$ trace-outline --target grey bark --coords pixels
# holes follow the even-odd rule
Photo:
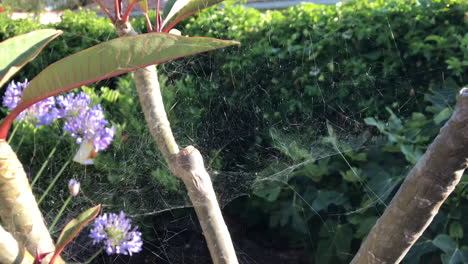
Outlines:
[[[357,253],[351,263],[356,264],[399,263],[431,222],[441,206],[459,182],[467,166],[468,152],[468,88],[463,88],[460,92],[456,108],[450,119],[441,129],[439,134],[416,165],[408,174],[397,193],[370,232]]]

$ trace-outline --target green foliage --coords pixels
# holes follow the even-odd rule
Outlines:
[[[260,12],[238,6],[208,9],[178,26],[184,35],[234,39],[243,43],[240,47],[187,58],[158,66],[168,115],[177,138],[182,140],[182,145],[195,143],[214,160],[206,162],[213,168],[223,171],[240,171],[257,175],[251,190],[253,194],[238,210],[227,207],[232,213],[239,214],[249,228],[268,228],[271,241],[287,242],[292,247],[307,247],[317,263],[347,263],[383,211],[404,177],[428,146],[452,112],[457,91],[468,82],[468,65],[467,2],[462,0],[404,1],[349,1],[335,6],[301,5],[282,11]],[[96,167],[87,171],[94,179],[82,179],[83,186],[95,184],[100,188],[113,189],[101,201],[137,213],[140,207],[155,207],[155,200],[147,199],[137,205],[131,198],[154,197],[153,190],[180,194],[180,181],[170,177],[168,169],[153,159],[158,153],[144,123],[132,82],[126,76],[104,83],[111,88],[95,91],[95,96],[112,115],[118,136],[110,149],[97,157]],[[465,176],[427,231],[409,253],[404,263],[430,263],[427,259],[440,256],[443,263],[462,263],[468,243],[468,204],[468,180]],[[22,72],[23,76],[34,76],[41,67],[69,54],[117,36],[108,20],[96,17],[91,13],[65,13],[63,22],[56,24],[66,33],[50,45],[42,55]],[[30,21],[12,21],[0,16],[0,37],[10,36],[42,27]],[[34,145],[30,131],[25,128],[18,132],[13,145],[18,146],[24,132],[26,136],[21,146]],[[24,148],[23,158],[35,156],[38,160],[48,154]],[[45,138],[51,131],[37,131],[35,144],[47,144]],[[144,20],[139,18],[132,22],[139,32],[146,32]],[[138,190],[134,196],[127,190]]]
[[[219,82],[222,88],[221,95],[226,97],[226,105],[234,106],[243,101],[242,107],[254,112],[258,108],[255,119],[262,123],[306,122],[327,119],[352,127],[350,120],[376,115],[385,116],[384,107],[396,102],[400,104],[400,111],[407,115],[422,108],[417,104],[425,93],[440,86],[444,80],[452,79],[460,86],[466,82],[467,72],[461,61],[466,55],[465,33],[467,24],[464,14],[467,8],[463,1],[424,1],[419,4],[412,2],[406,3],[395,1],[355,1],[335,6],[299,5],[283,12],[271,11],[264,13],[239,7],[224,9],[212,9],[189,20],[182,34],[195,35],[206,35],[239,40],[243,44],[238,50],[211,53],[205,59],[191,67],[188,75],[206,76]],[[194,89],[205,84],[207,78],[200,78]],[[214,65],[221,65],[222,71],[212,71]],[[436,68],[439,74],[433,74]],[[256,99],[264,97],[261,101]]]
[[[31,32],[4,41],[0,43],[0,49],[3,50],[0,59],[0,88],[4,84],[18,71],[27,63],[35,58],[49,42],[62,33],[63,32],[51,29],[45,29]]]
[[[33,12],[38,13],[44,8],[46,4],[44,0],[1,0],[1,4],[6,6],[7,8],[12,10],[13,11]]]
[[[93,12],[89,11],[84,11],[76,13],[67,10],[62,17],[62,21],[56,24],[48,25],[42,25],[34,21],[26,19],[13,20],[8,18],[6,14],[0,14],[0,39],[4,40],[11,37],[29,32],[33,30],[44,28],[55,28],[65,31],[57,40],[50,43],[38,57],[30,63],[15,77],[19,79],[31,78],[35,76],[47,66],[56,61],[77,52],[113,38],[117,37],[114,28],[108,19],[100,18]]]

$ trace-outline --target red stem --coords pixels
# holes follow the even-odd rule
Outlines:
[[[116,19],[117,20],[121,20],[121,10],[120,6],[121,2],[118,0],[114,0],[115,15]]]
[[[160,0],[157,0],[156,15],[156,32],[160,32],[160,24],[161,20],[160,13]]]
[[[131,11],[133,10],[137,2],[136,0],[135,2],[131,3],[131,4],[128,8],[124,15],[123,14],[122,20],[125,24],[126,23],[128,22]]]
[[[150,19],[147,13],[144,14],[148,28],[148,31],[150,32],[154,31],[153,30]]]
[[[112,16],[109,10],[98,0],[94,0],[95,3],[99,5],[103,12],[109,17],[113,24],[115,24],[115,20]]]
[[[0,124],[0,140],[6,140],[7,136],[8,136],[8,132],[12,124],[15,119],[25,108],[16,107],[10,114],[6,116]]]

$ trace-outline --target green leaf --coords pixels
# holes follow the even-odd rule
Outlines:
[[[457,239],[459,239],[463,238],[463,227],[460,222],[456,221],[454,222],[452,222],[449,227],[449,233],[450,237]]]
[[[147,13],[149,8],[148,9],[148,4],[147,0],[129,0],[129,3],[132,4],[135,2],[139,2],[137,3],[139,4],[141,8],[144,13]]]
[[[438,250],[437,249],[430,241],[423,241],[425,242],[418,243],[413,246],[405,257],[403,261],[403,264],[417,264],[422,263],[420,258],[426,254],[433,252]]]
[[[456,244],[448,235],[444,234],[439,234],[432,242],[433,244],[444,252],[447,253],[452,253],[454,252],[456,248]]]
[[[4,85],[10,78],[26,64],[35,58],[43,49],[47,44],[63,32],[59,30],[49,29],[43,29],[34,31],[8,39],[0,43],[0,87]]]
[[[263,188],[254,190],[254,194],[270,202],[276,201],[278,197],[281,192],[281,187],[279,186],[274,186],[276,187],[268,188]]]
[[[162,31],[167,32],[176,24],[182,20],[204,9],[219,3],[223,0],[169,0],[166,4],[164,11],[164,20],[162,26]]]
[[[67,57],[49,66],[33,79],[25,90],[23,95],[21,105],[29,104],[31,101],[41,99],[61,93],[83,85],[98,81],[151,65],[194,54],[238,44],[238,42],[221,40],[212,38],[191,38],[162,33],[151,33],[134,36],[114,39],[77,53]]]
[[[375,224],[378,219],[377,217],[373,216],[363,219],[361,222],[358,223],[358,228],[354,236],[357,238],[361,239],[365,237],[370,231]]]
[[[315,256],[315,263],[325,264],[330,263],[350,263],[348,262],[345,261],[351,256],[350,251],[351,244],[353,236],[351,228],[349,224],[338,224],[333,221],[327,221],[322,226],[319,233],[320,238],[318,242],[318,247]]]
[[[74,54],[50,65],[33,79],[23,93],[22,101],[4,120],[0,127],[0,139],[6,138],[9,127],[16,116],[23,110],[37,102],[51,96],[59,94],[81,86],[135,70],[147,66],[194,54],[238,44],[238,42],[222,40],[212,38],[196,37],[191,38],[163,33],[151,33],[114,39]]]
[[[319,211],[327,208],[330,204],[341,205],[346,201],[346,197],[341,193],[340,193],[333,191],[325,191],[319,190],[317,193],[317,198],[313,201],[312,206],[314,210]]]
[[[463,251],[458,248],[456,248],[453,252],[447,253],[442,255],[441,258],[443,264],[466,264],[468,260],[468,256],[466,253],[466,251]]]
[[[433,119],[436,124],[439,124],[443,122],[444,121],[448,120],[452,114],[453,110],[447,107],[448,108],[445,108],[434,117]]]
[[[59,256],[64,249],[79,233],[83,228],[99,214],[101,208],[100,204],[87,210],[81,214],[76,218],[70,221],[63,229],[57,241],[56,246],[56,250],[50,262],[51,264]]]
[[[346,171],[340,171],[340,173],[345,181],[350,182],[359,182],[364,181],[365,178],[363,174],[361,169],[353,167],[351,167],[353,168]]]

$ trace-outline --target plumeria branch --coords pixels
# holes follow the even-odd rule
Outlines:
[[[165,111],[155,65],[136,70],[134,74],[135,83],[147,124],[153,137],[167,162],[172,173],[183,181],[187,189],[201,226],[214,264],[237,264],[238,262],[229,232],[223,218],[212,184],[210,177],[204,166],[203,159],[199,151],[191,146],[180,151],[173,134]],[[120,36],[131,36],[137,34],[129,23],[125,24],[121,23],[117,29]]]
[[[20,251],[18,243],[12,235],[0,226],[0,263],[14,263],[17,259],[21,258],[22,252]]]
[[[113,23],[115,23],[115,19],[114,18],[111,14],[109,10],[102,4],[100,0],[94,0],[95,3],[99,5],[99,6],[102,10],[109,18],[112,22]]]
[[[157,0],[156,13],[156,32],[160,32],[161,26],[161,22],[160,5],[160,0]]]
[[[121,13],[121,9],[122,5],[121,4],[121,0],[114,0],[114,5],[115,17],[117,21],[122,20]]]
[[[147,25],[149,31],[152,32],[153,30],[150,19],[147,13],[144,14]]]
[[[137,3],[136,0],[134,3],[133,1],[127,9],[125,13],[122,18],[122,20],[124,23],[128,22],[131,11],[133,10]]]
[[[4,140],[0,140],[0,202],[0,215],[3,225],[19,243],[23,243],[29,252],[35,252],[37,248],[42,252],[47,252],[54,251],[55,247],[51,237],[48,231],[29,184],[29,182],[23,167],[16,155],[8,144]],[[61,258],[56,264],[63,262]]]
[[[400,263],[414,243],[418,240],[437,214],[443,203],[454,190],[468,167],[468,139],[466,135],[468,128],[468,88],[464,88],[460,91],[457,104],[451,117],[440,130],[439,134],[407,176],[384,213],[379,219],[367,236],[351,263],[357,264]]]

